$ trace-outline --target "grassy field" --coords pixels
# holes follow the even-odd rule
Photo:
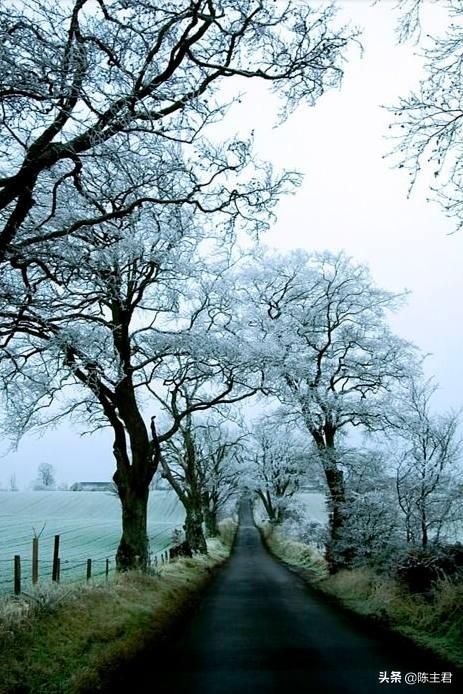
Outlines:
[[[40,578],[47,581],[52,575],[53,537],[60,534],[61,582],[80,581],[85,575],[86,559],[91,558],[93,562],[93,574],[97,577],[105,572],[106,557],[110,559],[110,566],[114,568],[114,558],[121,532],[120,501],[113,494],[102,492],[12,492],[0,494],[0,593],[11,592],[12,586],[13,556],[18,553],[21,557],[24,587],[30,583],[32,537],[44,528],[40,538]],[[148,531],[151,553],[159,553],[170,546],[173,530],[182,526],[184,517],[183,508],[174,494],[168,491],[155,491],[150,494]]]

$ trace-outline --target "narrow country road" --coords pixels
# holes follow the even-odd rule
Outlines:
[[[166,649],[146,653],[130,670],[118,676],[118,686],[136,694],[151,691],[166,694],[365,694],[404,691],[424,693],[462,691],[454,673],[452,684],[419,684],[379,683],[379,672],[400,672],[403,680],[406,673],[442,673],[446,668],[434,658],[394,636],[376,634],[374,627],[366,626],[316,595],[300,578],[268,554],[253,523],[249,505],[243,503],[237,540],[231,558],[216,576],[195,613],[176,640]]]

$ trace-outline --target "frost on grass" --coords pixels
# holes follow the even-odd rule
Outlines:
[[[22,691],[72,692],[83,691],[99,691],[106,675],[116,664],[120,665],[133,659],[143,648],[168,632],[175,620],[211,577],[213,569],[228,557],[229,549],[220,540],[214,539],[209,543],[207,555],[197,555],[191,558],[183,558],[161,565],[153,575],[134,570],[118,574],[105,584],[83,584],[72,586],[45,586],[19,598],[5,598],[0,601],[0,647],[2,654],[0,665],[0,681],[7,691],[16,691],[20,684]]]
[[[263,534],[267,545],[273,553],[283,561],[289,564],[306,570],[315,581],[324,578],[327,574],[327,570],[326,563],[321,553],[315,548],[281,534],[281,532],[269,524],[266,524],[260,527]]]

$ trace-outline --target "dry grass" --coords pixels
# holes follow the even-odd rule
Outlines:
[[[350,570],[343,570],[332,576],[328,576],[324,560],[318,552],[307,545],[282,537],[272,526],[266,525],[261,530],[265,540],[271,551],[282,560],[295,566],[306,569],[305,574],[319,589],[338,598],[343,605],[360,614],[376,618],[420,644],[432,649],[438,654],[459,666],[463,667],[463,585],[446,580],[437,581],[430,596],[413,595],[395,581],[384,576],[379,575],[369,568],[358,568]]]
[[[340,599],[343,604],[361,614],[377,617],[386,622],[393,628],[417,642],[432,649],[460,667],[463,667],[463,586],[445,579],[435,582],[431,596],[412,595],[407,590],[391,579],[379,576],[372,570],[365,568],[342,571],[320,582],[317,586]]]
[[[30,597],[0,601],[0,647],[2,654],[0,665],[0,693],[68,694],[86,691],[98,691],[103,677],[116,667],[128,661],[148,643],[167,631],[191,599],[208,581],[215,566],[224,561],[229,553],[228,547],[218,539],[209,543],[209,555],[190,558],[182,558],[162,566],[152,575],[130,572],[118,576],[107,585],[80,585],[73,589],[57,586],[38,591]],[[230,540],[231,526],[229,523],[226,541]]]
[[[231,547],[233,544],[237,530],[238,524],[231,518],[226,518],[219,522],[218,526],[219,528],[220,538],[226,546]]]
[[[326,563],[321,554],[315,549],[307,545],[297,541],[283,537],[271,524],[266,524],[260,527],[265,542],[273,554],[274,554],[283,561],[294,566],[305,569],[308,575],[314,580],[320,580],[327,575]]]

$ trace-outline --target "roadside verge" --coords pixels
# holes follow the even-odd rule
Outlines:
[[[24,598],[4,601],[0,604],[0,692],[12,694],[76,694],[80,692],[99,692],[115,672],[133,659],[149,645],[165,638],[192,604],[197,600],[219,566],[229,557],[235,529],[229,523],[224,523],[222,538],[208,541],[208,555],[198,555],[192,558],[181,558],[161,566],[150,574],[131,572],[119,575],[107,585],[80,585],[73,587],[47,586]]]
[[[320,597],[333,603],[376,630],[381,629],[384,634],[391,633],[417,644],[461,672],[463,667],[463,585],[443,579],[435,584],[431,595],[412,594],[395,580],[377,573],[371,568],[365,567],[343,570],[332,576],[328,575],[325,563],[320,553],[307,545],[286,538],[269,526],[258,526],[264,543],[268,550],[302,578]]]

